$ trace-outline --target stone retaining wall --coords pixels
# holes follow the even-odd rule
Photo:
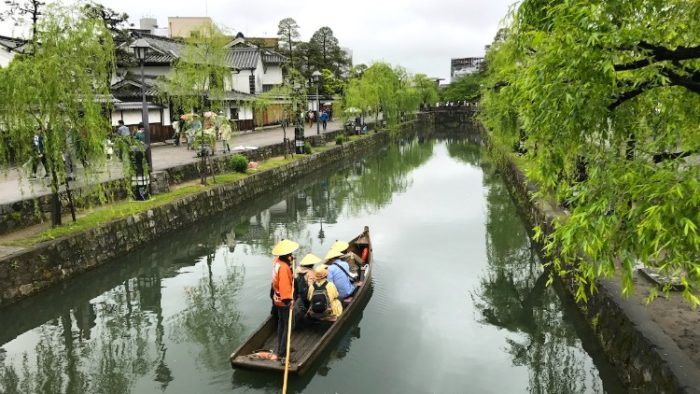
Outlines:
[[[631,392],[640,393],[700,393],[700,372],[696,366],[678,346],[657,324],[652,321],[637,298],[622,298],[619,282],[614,280],[599,280],[597,284],[598,292],[589,297],[588,303],[576,305],[591,326],[600,344],[621,380],[625,383]],[[499,162],[499,169],[513,197],[531,225],[539,225],[545,234],[551,234],[553,218],[567,214],[563,210],[538,199],[531,199],[537,189],[524,175],[516,165],[494,147],[490,147],[493,155]],[[573,300],[578,284],[571,278],[563,278],[562,284]],[[484,138],[488,140],[488,135],[484,131]]]
[[[42,243],[0,259],[0,307],[3,307],[97,266],[104,264],[114,257],[125,254],[154,239],[220,212],[237,207],[261,195],[284,187],[290,182],[334,163],[351,160],[358,155],[380,149],[388,143],[389,136],[388,132],[379,132],[321,153],[308,156],[280,167],[251,175],[237,182],[220,186],[129,217],[117,220],[84,232]],[[277,155],[276,147],[272,146],[250,152],[253,159],[261,159],[266,155]]]
[[[0,234],[5,234],[46,221],[50,219],[51,195],[46,195],[39,197],[0,205]],[[200,161],[164,169],[171,185],[196,179],[200,177],[199,169],[201,165]],[[240,152],[251,161],[262,161],[268,158],[284,154],[284,144],[280,143],[261,147],[255,150]],[[124,187],[123,181],[110,181],[101,183],[113,200],[122,200],[130,193]],[[100,204],[99,200],[91,195],[83,196],[82,190],[72,190],[75,205],[78,209]],[[337,135],[344,133],[344,130],[335,130],[322,135],[311,135],[305,138],[313,147],[327,140],[335,140]],[[232,154],[220,154],[212,157],[213,164],[218,172],[229,170],[229,159]],[[63,213],[68,213],[69,209],[67,197],[63,191],[60,195]],[[293,152],[293,139],[289,144],[288,152]]]

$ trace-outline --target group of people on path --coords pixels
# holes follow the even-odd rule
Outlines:
[[[289,240],[281,240],[271,251],[275,257],[272,266],[272,280],[270,294],[273,303],[272,314],[277,316],[277,328],[278,342],[277,355],[279,360],[284,361],[286,354],[287,329],[289,325],[290,307],[292,310],[293,326],[299,327],[310,321],[334,321],[343,313],[343,303],[349,302],[362,283],[362,273],[366,266],[369,251],[368,247],[363,248],[361,257],[349,250],[349,243],[342,241],[337,241],[333,244],[323,260],[311,253],[306,255],[301,261],[294,277],[293,268],[295,258],[293,254],[299,247],[299,243]],[[349,264],[355,264],[359,275],[353,273]]]
[[[75,133],[75,140],[72,133],[65,137],[65,144],[59,158],[63,161],[63,167],[66,172],[65,176],[66,180],[71,181],[75,179],[73,161],[73,156],[77,156],[84,168],[88,166],[86,157],[80,146],[81,142],[81,136]],[[49,178],[52,171],[49,165],[49,160],[47,159],[46,142],[43,127],[37,127],[32,138],[31,172],[30,179],[37,179],[38,164],[43,165],[44,173],[43,179]],[[55,173],[57,167],[53,167]]]
[[[327,123],[331,120],[332,113],[330,110],[326,110],[324,109],[319,116],[319,121],[321,122],[322,128],[325,131],[327,127]],[[308,111],[307,118],[309,127],[311,127],[314,121],[316,116],[315,111]]]
[[[222,152],[227,153],[231,153],[231,147],[234,135],[231,123],[221,114],[205,113],[204,123],[196,116],[192,114],[182,115],[180,119],[172,122],[173,132],[172,138],[175,146],[180,146],[181,139],[184,137],[188,151],[195,149],[195,145],[199,145],[201,150],[205,148],[201,144],[202,141],[211,150],[208,154],[214,154],[215,147],[209,145],[216,145],[216,141],[221,141]]]
[[[132,134],[131,130],[125,125],[123,120],[118,120],[117,136],[125,139],[132,138],[137,141],[140,141],[141,143],[145,143],[145,133],[143,123],[139,123],[137,130]]]

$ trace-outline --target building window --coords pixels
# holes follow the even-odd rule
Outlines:
[[[239,115],[238,108],[233,107],[231,108],[230,109],[230,119],[233,120],[239,120]]]
[[[267,92],[273,89],[276,85],[272,84],[263,84],[262,90],[263,92]]]
[[[256,87],[255,75],[250,75],[249,78],[249,93],[251,94],[255,94],[256,92],[255,86]]]

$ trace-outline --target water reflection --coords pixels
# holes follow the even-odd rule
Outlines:
[[[242,333],[237,296],[245,276],[244,268],[224,261],[223,272],[218,274],[214,277],[212,270],[213,255],[206,255],[207,273],[201,276],[195,285],[186,288],[184,309],[172,318],[170,325],[174,327],[172,338],[178,343],[189,343],[197,345],[198,350],[197,359],[210,369],[217,369],[221,367],[222,360],[226,360],[230,352],[229,346],[235,339],[240,337]]]
[[[327,376],[332,370],[336,361],[342,359],[349,353],[354,341],[361,338],[361,322],[367,305],[371,299],[375,288],[371,284],[367,296],[363,298],[355,313],[348,320],[338,336],[334,338],[314,363],[310,367],[310,371],[316,371],[319,376]],[[265,372],[242,369],[237,369],[233,371],[231,383],[234,389],[241,387],[249,389],[263,390],[273,393],[279,392],[282,382],[282,376]],[[307,373],[303,375],[290,375],[288,393],[302,393],[314,377],[314,373]]]
[[[455,363],[470,362],[469,358],[440,351],[432,339],[420,340],[426,332],[436,335],[474,330],[470,325],[502,328],[505,336],[495,335],[494,349],[506,346],[507,356],[514,366],[527,368],[530,392],[596,392],[603,390],[595,368],[578,342],[582,336],[571,328],[556,293],[545,286],[546,278],[503,184],[491,173],[478,145],[449,131],[436,136],[424,133],[389,144],[380,154],[345,163],[285,186],[284,194],[270,193],[252,203],[172,233],[114,263],[84,275],[74,281],[0,311],[0,393],[157,392],[185,392],[233,390],[278,392],[282,381],[280,376],[239,370],[231,372],[227,356],[260,323],[269,309],[269,250],[280,237],[294,238],[306,248],[323,251],[338,235],[339,229],[381,222],[384,237],[381,250],[389,263],[377,270],[375,302],[354,317],[306,375],[291,379],[291,392],[313,391],[328,382],[355,388],[358,382],[347,382],[348,366],[376,388],[410,390],[428,382],[479,380],[464,368],[450,368]],[[449,233],[453,233],[475,253],[472,264],[488,263],[472,296],[481,326],[469,316],[453,315],[446,325],[434,316],[416,325],[414,318],[424,310],[413,306],[433,292],[433,284],[420,282],[415,270],[399,270],[391,258],[402,252],[405,242],[425,242],[431,246],[415,254],[419,260],[450,255],[437,250],[450,247]],[[399,228],[402,218],[429,195],[448,195],[464,182],[476,183],[458,189],[476,200],[449,199],[421,220],[420,230]],[[484,194],[488,206],[486,220],[486,252],[482,252],[482,224],[480,208]],[[377,365],[362,358],[368,355],[397,367],[378,375]],[[416,371],[404,382],[390,383],[386,376],[400,376],[407,371]],[[460,265],[460,274],[473,279],[480,269]],[[435,359],[417,367],[414,354],[425,354]],[[392,355],[381,351],[380,347],[393,342]],[[455,305],[445,308],[454,311],[464,302],[460,296]],[[435,234],[423,234],[428,223]],[[453,217],[458,219],[439,221],[434,217]],[[471,209],[462,211],[459,205],[468,203]],[[478,231],[462,231],[466,225]],[[460,341],[472,347],[469,339]]]
[[[326,237],[322,230],[312,230],[308,223],[336,224],[341,213],[379,210],[390,202],[393,194],[404,192],[410,184],[410,172],[424,163],[432,154],[433,142],[408,139],[387,147],[383,155],[367,157],[362,162],[335,167],[313,179],[290,185],[287,195],[266,196],[250,208],[215,220],[201,222],[184,231],[177,232],[131,255],[123,261],[87,274],[63,288],[51,290],[0,312],[0,344],[10,344],[14,347],[8,358],[4,350],[0,351],[0,393],[36,393],[129,392],[138,380],[151,379],[162,391],[178,378],[168,362],[168,350],[174,346],[195,347],[194,356],[198,363],[208,370],[229,370],[225,362],[233,345],[242,340],[242,330],[239,293],[246,274],[244,267],[235,261],[236,254],[265,255],[280,237],[294,238],[307,246]],[[163,306],[165,280],[190,275],[178,299],[177,311],[166,313]],[[357,320],[354,327],[349,328],[345,340],[326,360],[342,358],[353,338],[358,336]]]
[[[581,350],[578,336],[569,319],[564,318],[562,304],[553,288],[547,286],[548,273],[543,270],[535,247],[532,243],[518,215],[514,215],[513,202],[505,185],[487,164],[484,173],[484,183],[488,190],[487,201],[486,244],[488,268],[481,278],[479,287],[473,292],[473,301],[480,313],[479,322],[502,328],[512,333],[506,340],[507,346],[506,351],[510,354],[514,365],[528,367],[529,381],[528,391],[532,393],[571,393],[626,392],[617,378],[608,376],[606,387],[602,387],[598,372],[587,354]],[[468,162],[475,163],[479,160],[472,149],[462,147],[454,149],[456,155]]]

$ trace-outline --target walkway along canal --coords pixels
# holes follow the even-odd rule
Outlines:
[[[562,301],[554,287],[548,287],[537,254],[505,186],[476,143],[469,142],[464,132],[424,132],[389,145],[383,152],[349,163],[343,168],[311,175],[285,192],[265,195],[255,203],[198,223],[108,265],[0,311],[0,392],[105,393],[279,392],[281,376],[230,369],[228,356],[256,327],[269,311],[270,248],[281,237],[293,238],[302,245],[299,256],[309,251],[322,256],[336,239],[349,239],[366,224],[372,229],[375,264],[372,293],[365,308],[305,376],[291,378],[291,392],[472,393],[625,393],[574,308]]]

